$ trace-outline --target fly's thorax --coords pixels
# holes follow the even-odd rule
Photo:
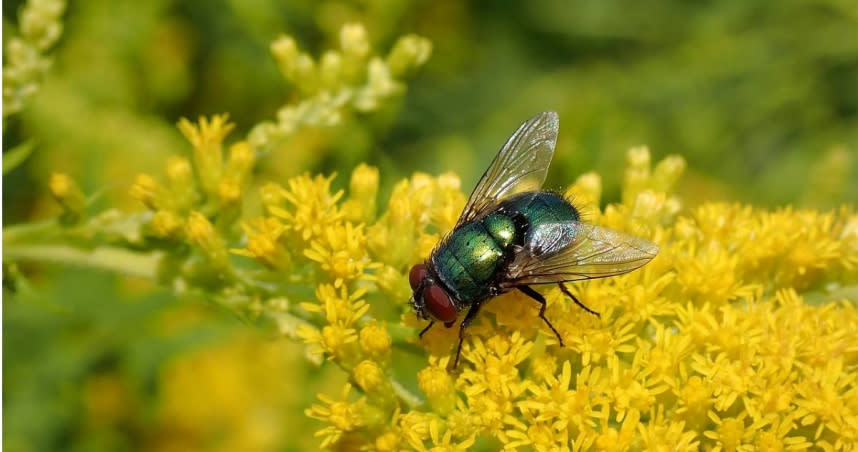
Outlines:
[[[509,242],[511,238],[504,238],[512,222],[511,219],[493,218],[491,232],[484,219],[466,224],[453,232],[438,248],[430,259],[442,283],[453,292],[454,298],[464,305],[470,305],[473,301],[486,298],[492,293],[492,288],[498,277],[498,272],[504,265],[506,247],[495,239],[494,234],[498,234],[504,242]]]
[[[505,250],[511,245],[516,242],[517,237],[517,233],[515,224],[511,217],[501,214],[494,214],[486,217],[482,222],[486,230],[500,247]]]

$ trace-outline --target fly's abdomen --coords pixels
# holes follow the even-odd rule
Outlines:
[[[504,251],[514,239],[515,228],[510,218],[500,215],[493,215],[485,219],[468,224],[455,231],[438,249],[431,258],[434,268],[441,280],[455,295],[459,301],[468,302],[488,296],[491,284],[496,278],[498,270],[504,263]]]
[[[527,227],[531,228],[540,224],[569,221],[580,221],[580,214],[576,208],[560,194],[548,191],[542,192],[531,192],[518,194],[503,202],[504,211],[518,214],[526,221]]]
[[[566,222],[580,220],[580,215],[577,209],[566,199],[560,194],[548,191],[520,193],[509,198],[501,204],[499,211],[511,217],[515,222],[517,238],[529,244],[533,239],[532,234],[538,226],[545,224]],[[568,233],[574,233],[574,229],[570,229]]]

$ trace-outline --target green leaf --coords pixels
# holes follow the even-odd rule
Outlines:
[[[3,154],[2,163],[2,174],[5,175],[12,171],[25,161],[35,149],[36,143],[34,140],[30,140],[19,145],[7,152]]]

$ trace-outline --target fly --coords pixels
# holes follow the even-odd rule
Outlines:
[[[452,231],[436,245],[428,259],[411,267],[409,280],[413,293],[410,301],[418,317],[431,321],[420,333],[420,338],[438,321],[451,328],[460,315],[464,314],[458,333],[459,338],[453,368],[457,368],[466,329],[484,303],[503,293],[518,290],[540,304],[539,316],[563,345],[562,337],[545,316],[546,299],[531,286],[555,284],[582,309],[594,315],[600,315],[579,301],[566,287],[567,282],[617,276],[640,268],[656,256],[659,248],[649,241],[583,222],[577,208],[560,194],[541,189],[555,149],[559,121],[556,112],[543,112],[524,122],[502,147],[476,186]]]

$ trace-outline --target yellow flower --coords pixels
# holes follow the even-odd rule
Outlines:
[[[372,320],[360,330],[360,343],[363,353],[372,359],[381,362],[386,361],[390,352],[392,341],[385,325],[381,324],[374,320]]]
[[[349,197],[343,204],[343,212],[346,219],[355,222],[367,222],[373,220],[376,214],[377,204],[376,198],[378,190],[379,180],[379,169],[362,164],[355,168],[352,174],[350,182]]]
[[[529,386],[529,392],[533,395],[517,403],[526,419],[532,419],[539,422],[549,422],[553,430],[563,433],[572,432],[570,436],[574,436],[578,433],[593,430],[596,426],[596,419],[600,416],[596,408],[606,403],[604,383],[601,377],[601,369],[588,366],[576,371],[574,380],[570,361],[565,361],[559,376],[551,376],[543,383]]]
[[[337,204],[343,195],[343,191],[331,194],[330,185],[335,175],[327,177],[318,176],[312,177],[307,174],[288,180],[287,188],[279,190],[279,196],[291,205],[291,210],[278,206],[268,205],[268,211],[285,222],[298,234],[300,239],[306,242],[313,237],[320,237],[328,227],[337,225],[343,216]]]
[[[375,361],[364,360],[355,367],[353,372],[354,378],[360,388],[367,393],[377,393],[384,386],[387,381],[383,371]]]
[[[638,354],[627,368],[616,355],[608,359],[607,367],[612,371],[607,384],[610,389],[607,391],[608,399],[611,403],[613,410],[617,412],[616,421],[621,423],[628,414],[639,418],[641,413],[649,413],[656,402],[656,397],[668,389],[667,385],[651,379],[649,370],[643,367],[644,365]]]
[[[183,118],[179,121],[178,127],[192,145],[195,164],[202,188],[206,193],[215,194],[223,172],[223,158],[222,143],[227,134],[234,128],[234,124],[228,122],[228,114],[214,116],[209,119],[205,117],[199,117],[198,126]]]
[[[797,425],[793,414],[780,418],[775,414],[769,414],[753,425],[748,428],[756,433],[754,444],[756,450],[768,452],[778,452],[792,450],[808,450],[812,445],[804,436],[787,436]]]
[[[422,450],[436,452],[454,452],[469,451],[475,440],[475,434],[461,440],[455,438],[452,430],[448,429],[442,433],[441,426],[441,421],[437,419],[433,419],[429,425],[429,429],[430,441],[433,447],[429,448],[418,447],[417,450]]]
[[[356,342],[357,338],[356,331],[352,328],[346,328],[339,325],[328,325],[319,330],[305,324],[301,324],[296,331],[296,336],[301,339],[310,346],[309,352],[317,356],[325,356],[329,359],[337,359],[349,361],[356,357],[349,345]]]
[[[645,450],[672,451],[696,451],[700,450],[700,443],[697,432],[687,429],[683,421],[665,419],[664,406],[659,406],[654,415],[646,422],[642,422],[638,424],[638,430]]]
[[[455,389],[454,382],[447,370],[450,358],[432,359],[433,364],[425,368],[418,373],[418,384],[420,389],[427,397],[427,399],[433,409],[442,414],[448,414],[454,409],[458,398]]]
[[[281,238],[287,229],[278,219],[271,217],[258,217],[241,224],[248,240],[244,249],[231,249],[233,253],[253,258],[267,266],[273,269],[288,268],[292,258],[285,247],[281,242]]]
[[[601,418],[601,426],[599,434],[596,438],[594,444],[599,450],[616,451],[624,451],[630,449],[637,434],[637,428],[640,423],[640,412],[636,410],[631,412],[620,421],[619,429],[614,428],[607,420],[608,416],[603,415]]]
[[[230,146],[229,151],[229,160],[226,167],[228,175],[235,179],[238,183],[242,183],[246,180],[256,161],[256,156],[252,147],[247,141],[239,141]]]
[[[170,195],[173,202],[173,208],[180,211],[184,211],[190,208],[196,200],[196,189],[193,171],[190,162],[185,158],[173,156],[167,159],[166,169],[166,173],[169,184]]]
[[[746,423],[744,420],[746,413],[742,413],[738,417],[722,418],[710,410],[709,417],[715,425],[715,430],[708,430],[703,433],[704,437],[714,440],[716,445],[713,449],[714,452],[727,451],[748,451],[753,450],[752,445],[745,442],[754,434],[752,430],[746,428]]]
[[[132,197],[138,200],[151,209],[155,209],[161,207],[163,196],[163,188],[159,186],[153,177],[147,174],[140,174],[136,176],[134,181],[130,188],[129,192]]]
[[[177,238],[183,235],[183,221],[174,212],[167,210],[158,210],[153,216],[151,222],[152,231],[158,236],[164,238]]]
[[[201,249],[203,254],[213,265],[216,269],[224,269],[228,267],[228,254],[222,238],[217,234],[213,225],[205,216],[195,211],[190,213],[185,228],[185,233],[189,241]]]
[[[351,432],[364,425],[365,421],[363,412],[366,399],[362,398],[355,402],[347,402],[351,391],[351,385],[346,384],[341,393],[339,402],[322,394],[316,395],[325,405],[315,405],[305,411],[307,416],[326,422],[328,426],[316,432],[315,436],[323,438],[321,447],[326,448],[337,443],[345,433]]]
[[[308,258],[319,263],[322,270],[329,273],[335,287],[346,285],[357,279],[371,279],[371,275],[365,274],[366,270],[377,268],[381,265],[372,263],[366,253],[366,241],[362,225],[355,226],[348,222],[343,225],[332,225],[324,229],[319,239],[311,240],[309,248],[305,249],[304,255]]]

